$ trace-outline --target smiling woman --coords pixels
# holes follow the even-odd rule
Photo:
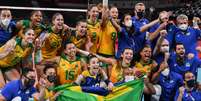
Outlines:
[[[55,58],[58,53],[58,52],[62,45],[62,43],[64,40],[63,38],[68,35],[67,34],[69,29],[69,28],[65,23],[64,25],[64,20],[63,16],[59,13],[55,13],[52,18],[52,24],[53,24],[52,26],[48,28],[48,30],[46,34],[46,39],[43,46],[42,47],[42,53],[43,59],[50,59]]]
[[[33,29],[29,29],[25,29],[25,30],[21,32],[24,33],[25,37],[24,39],[23,39],[19,37],[14,37],[11,39],[5,44],[1,47],[0,48],[0,65],[1,69],[3,72],[7,80],[15,80],[20,78],[20,75],[19,72],[15,69],[18,68],[19,64],[21,64],[22,60],[26,60],[28,58],[26,58],[31,52],[32,47],[33,49],[33,45],[32,43],[34,39],[34,33]],[[0,81],[2,82],[6,81],[1,79]],[[2,76],[1,74],[0,76]]]
[[[45,26],[41,23],[43,19],[42,12],[38,10],[34,11],[31,12],[30,20],[21,20],[17,22],[16,26],[19,32],[18,31],[18,35],[23,38],[24,38],[24,34],[22,33],[20,33],[20,29],[21,30],[24,28],[33,28],[35,35],[35,37],[38,37],[39,36],[41,32],[45,30]]]

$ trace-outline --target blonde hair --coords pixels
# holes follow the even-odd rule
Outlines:
[[[179,14],[181,15],[177,16],[176,20],[178,21],[179,20],[183,20],[184,19],[188,20],[188,17],[184,14]]]
[[[135,6],[135,10],[137,6],[144,6],[145,8],[145,4],[141,2],[137,3]]]

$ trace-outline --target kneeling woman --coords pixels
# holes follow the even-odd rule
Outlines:
[[[82,72],[82,74],[78,76],[77,81],[76,79],[75,84],[80,85],[82,87],[82,91],[90,93],[93,93],[101,95],[106,95],[110,92],[108,91],[111,90],[113,86],[112,82],[109,81],[106,73],[102,70],[100,66],[100,62],[98,58],[95,56],[91,55],[90,57],[89,55],[89,66],[88,70]]]
[[[0,48],[0,69],[5,73],[5,77],[9,80],[19,79],[20,78],[20,74],[19,73],[16,69],[22,61],[23,60],[30,54],[33,47],[33,44],[32,44],[34,40],[34,33],[33,29],[26,29],[22,31],[25,35],[24,39],[23,39],[19,37],[18,36],[14,37],[10,40],[4,45],[1,47]],[[4,86],[5,82],[2,73],[0,73],[0,87]]]

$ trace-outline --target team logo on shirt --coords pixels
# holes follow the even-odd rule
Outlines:
[[[177,35],[177,37],[180,37],[180,35]]]
[[[172,31],[172,28],[171,28],[167,31]]]
[[[187,62],[186,65],[186,67],[190,67],[190,63]]]
[[[21,92],[22,91],[18,91],[17,94],[20,94]]]
[[[30,92],[28,89],[25,93],[25,94],[29,94]]]
[[[190,32],[186,33],[187,36],[191,35],[190,34]]]
[[[10,33],[12,33],[12,28],[10,26],[8,29],[9,34]]]
[[[174,83],[174,80],[170,80],[169,84],[170,83]]]

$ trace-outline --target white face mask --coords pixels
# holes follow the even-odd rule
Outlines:
[[[178,28],[182,30],[182,31],[186,31],[188,27],[188,25],[186,24],[180,24],[182,25],[178,25]]]
[[[2,20],[1,21],[2,25],[6,28],[7,28],[11,20],[9,19],[4,19]]]
[[[161,52],[169,52],[169,46],[164,46],[162,47],[161,48]]]
[[[163,74],[161,75],[168,76],[170,71],[169,68],[167,68],[161,72]]]
[[[22,98],[18,96],[14,98],[10,101],[23,101],[20,99]]]
[[[125,26],[127,27],[131,27],[132,25],[132,20],[128,20],[130,21],[125,22]]]
[[[134,80],[134,76],[125,76],[125,82],[128,82]]]

